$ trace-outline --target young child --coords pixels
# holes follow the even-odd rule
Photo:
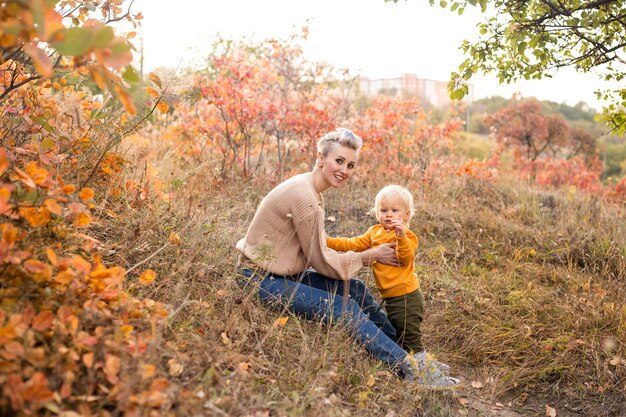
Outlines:
[[[354,251],[359,252],[386,243],[395,242],[397,255],[401,266],[394,266],[378,263],[372,265],[376,286],[381,295],[388,318],[396,330],[399,344],[406,350],[411,353],[422,368],[427,362],[445,372],[449,370],[448,366],[435,360],[425,352],[422,341],[421,324],[424,317],[424,302],[414,264],[415,253],[418,246],[418,238],[408,227],[414,212],[412,195],[406,188],[396,185],[388,185],[381,189],[375,197],[375,204],[373,210],[379,223],[369,228],[365,234],[353,238],[341,237],[327,237],[327,246],[337,251]]]

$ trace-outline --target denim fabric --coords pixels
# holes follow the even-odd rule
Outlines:
[[[373,298],[361,280],[350,280],[349,296],[346,301],[343,296],[343,282],[326,277],[313,271],[305,271],[299,276],[286,277],[262,273],[249,269],[242,270],[243,279],[249,282],[259,282],[259,297],[262,302],[275,307],[285,307],[294,313],[309,319],[335,324],[340,323],[345,325],[372,356],[394,367],[399,365],[408,353],[395,342],[395,331],[380,307]]]

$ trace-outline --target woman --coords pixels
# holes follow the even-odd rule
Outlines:
[[[259,296],[262,302],[285,307],[297,314],[326,322],[344,322],[372,356],[387,363],[394,369],[400,368],[407,378],[437,388],[455,386],[458,379],[448,377],[435,361],[419,363],[397,344],[395,331],[361,280],[351,279],[361,268],[375,262],[399,266],[393,243],[386,244],[360,252],[339,253],[327,247],[324,226],[324,201],[321,193],[331,187],[340,188],[351,178],[355,170],[362,139],[347,129],[340,128],[323,136],[318,142],[316,163],[312,171],[294,176],[280,184],[267,194],[258,208],[245,236],[235,245],[240,253],[240,266],[242,277],[259,282]]]

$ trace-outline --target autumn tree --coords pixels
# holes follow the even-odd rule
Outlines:
[[[587,158],[593,158],[595,154],[595,138],[588,132],[580,128],[571,129],[561,113],[544,114],[541,107],[541,103],[535,99],[525,99],[513,98],[508,105],[485,118],[485,123],[494,128],[497,142],[503,147],[513,149],[519,156],[529,160],[534,161],[543,156],[559,157],[569,159],[582,154]]]
[[[607,105],[604,109],[604,119],[611,128],[622,134],[626,131],[626,92],[618,85],[626,75],[624,48],[626,44],[626,9],[623,1],[607,0],[572,1],[548,0],[498,0],[490,2],[486,0],[453,0],[438,2],[441,6],[461,15],[468,6],[479,6],[488,17],[485,21],[477,24],[481,36],[476,42],[464,41],[461,46],[467,58],[452,75],[449,90],[453,98],[461,98],[469,92],[465,82],[478,72],[495,73],[501,83],[509,83],[521,79],[551,78],[559,68],[570,67],[581,73],[595,72],[602,80],[616,83],[614,90],[595,92]],[[436,2],[429,0],[432,5]]]

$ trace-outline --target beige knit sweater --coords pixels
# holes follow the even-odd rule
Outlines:
[[[326,234],[324,230],[324,201],[322,195],[314,190],[312,173],[309,172],[292,177],[277,186],[264,197],[253,218],[245,237],[237,242],[236,247],[243,255],[261,269],[280,275],[295,275],[310,267],[322,274],[331,278],[346,280],[352,279],[362,267],[361,255],[352,251],[342,254],[326,247]]]

